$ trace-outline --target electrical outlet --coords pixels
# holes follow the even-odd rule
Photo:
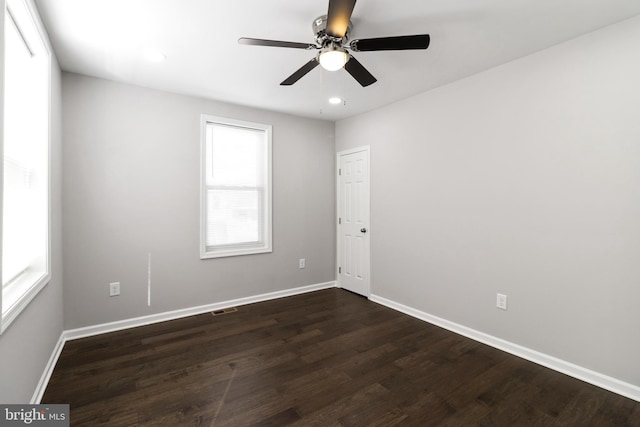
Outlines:
[[[306,262],[304,258],[300,259],[299,260],[299,267],[300,269],[304,269],[306,264]]]
[[[109,296],[111,297],[120,295],[120,282],[114,282],[109,284]]]
[[[497,296],[496,303],[496,307],[503,310],[507,310],[507,295],[498,293]]]

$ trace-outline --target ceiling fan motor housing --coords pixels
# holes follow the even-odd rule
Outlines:
[[[348,41],[350,33],[353,27],[352,21],[349,21],[348,27],[344,37],[340,38],[333,37],[327,34],[326,30],[327,26],[327,15],[321,15],[312,22],[312,30],[315,35],[315,40],[320,46],[324,47],[331,42],[336,43],[340,46]]]

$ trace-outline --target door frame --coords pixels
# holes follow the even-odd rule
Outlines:
[[[369,203],[367,207],[369,214],[368,216],[369,220],[368,228],[367,252],[369,258],[367,276],[368,274],[368,287],[366,297],[370,299],[372,286],[371,269],[371,236],[370,232],[371,224],[371,164],[370,145],[365,145],[336,152],[336,165],[335,169],[336,185],[336,210],[335,214],[336,234],[336,264],[335,268],[336,280],[336,287],[342,288],[340,281],[341,274],[339,272],[341,251],[340,250],[340,226],[338,220],[340,213],[340,160],[341,156],[366,151],[367,163],[367,191],[369,195]]]

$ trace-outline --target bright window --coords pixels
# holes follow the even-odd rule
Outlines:
[[[271,126],[203,115],[202,120],[201,175],[201,258],[209,258],[271,252]]]
[[[4,17],[4,110],[2,208],[2,315],[1,330],[5,329],[45,284],[49,278],[49,85],[50,57],[30,8],[23,0],[7,0]]]

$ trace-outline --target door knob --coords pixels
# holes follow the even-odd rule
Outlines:
[[[359,230],[363,233],[366,233],[367,231],[367,229],[365,228],[361,228],[361,230]]]

